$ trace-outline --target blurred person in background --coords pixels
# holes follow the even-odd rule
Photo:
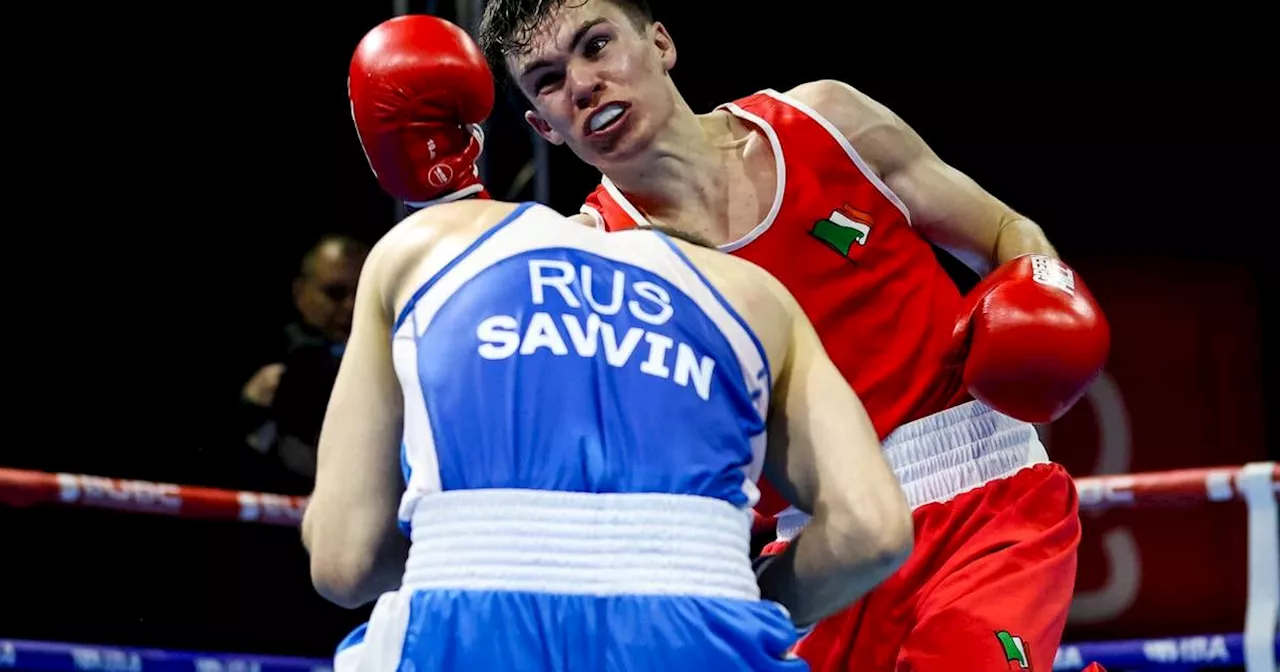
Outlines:
[[[315,471],[316,447],[325,408],[350,331],[357,283],[369,247],[360,241],[347,235],[325,234],[304,255],[292,287],[293,316],[266,344],[255,364],[256,370],[243,385],[240,397],[239,425],[244,441],[253,452],[271,463],[263,469],[260,460],[251,460],[255,466],[241,470],[241,477],[257,480],[253,483],[240,482],[240,487],[275,489],[303,494],[309,492]]]

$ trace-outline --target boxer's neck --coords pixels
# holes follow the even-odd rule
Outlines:
[[[609,171],[608,176],[621,191],[649,217],[677,228],[689,213],[716,213],[724,207],[731,168],[741,163],[741,141],[734,137],[722,114],[697,115],[680,99],[675,113],[645,154]]]

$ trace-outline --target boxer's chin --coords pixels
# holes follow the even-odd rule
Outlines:
[[[622,126],[602,140],[589,143],[588,149],[594,160],[590,161],[596,168],[607,174],[610,169],[630,164],[642,157],[652,148],[655,139],[652,125],[645,123],[644,119],[638,115],[628,115]]]

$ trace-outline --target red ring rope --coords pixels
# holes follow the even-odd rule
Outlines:
[[[1228,467],[1198,468],[1156,472],[1077,478],[1075,481],[1082,509],[1103,509],[1115,507],[1152,506],[1168,506],[1182,504],[1195,504],[1243,499],[1243,493],[1238,483],[1244,467]],[[1272,489],[1280,493],[1280,463],[1272,469]]]
[[[104,508],[205,520],[250,522],[290,526],[299,525],[308,499],[304,497],[230,490],[84,475],[0,468],[0,504],[19,506],[50,504]],[[1214,467],[1170,471],[1075,478],[1081,509],[1096,510],[1116,507],[1182,505],[1243,499],[1238,483],[1243,467]],[[1272,472],[1273,491],[1280,491],[1280,464]],[[758,519],[756,532],[772,527],[773,520]]]
[[[74,474],[56,474],[34,471],[0,468],[0,504],[19,506],[50,504],[104,508],[205,520],[253,522],[289,526],[300,525],[307,501],[305,497],[227,490]]]

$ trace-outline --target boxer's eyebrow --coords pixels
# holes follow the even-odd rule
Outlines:
[[[597,18],[587,20],[580,24],[573,34],[569,49],[570,52],[576,51],[578,46],[584,38],[587,32],[593,27],[608,20],[606,17],[595,17]],[[533,61],[525,65],[522,69],[520,77],[523,78],[533,71],[540,68],[552,66],[553,62],[550,59],[542,58]]]

